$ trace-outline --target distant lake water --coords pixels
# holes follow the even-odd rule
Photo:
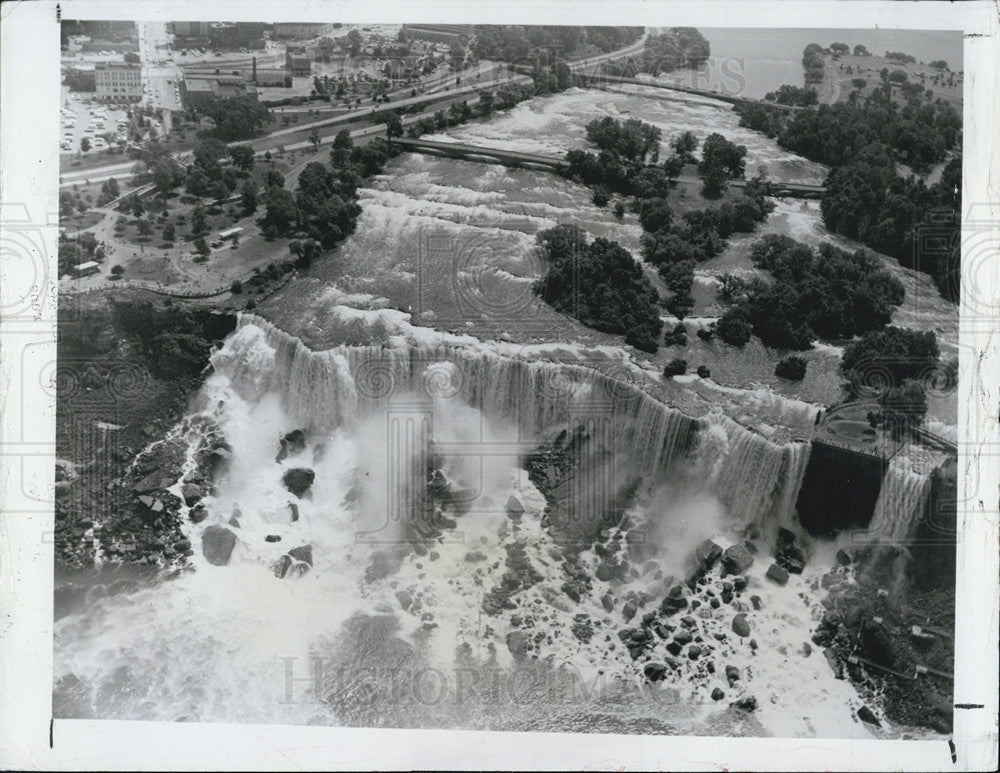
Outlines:
[[[873,55],[882,56],[888,51],[898,51],[912,55],[919,61],[945,60],[953,71],[963,70],[963,40],[961,31],[908,30],[733,28],[698,28],[711,45],[711,58],[708,72],[683,74],[684,81],[691,80],[690,85],[702,88],[717,88],[726,93],[759,98],[785,84],[803,86],[802,52],[807,45],[814,42],[826,47],[835,42],[842,42],[852,47],[862,43]]]

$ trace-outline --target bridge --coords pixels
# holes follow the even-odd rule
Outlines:
[[[756,100],[718,92],[665,83],[652,80],[602,74],[591,74],[579,72],[575,74],[584,85],[597,86],[604,84],[627,84],[658,88],[698,96],[704,97],[738,106],[745,105],[763,105],[770,108],[793,112],[801,111],[808,108],[781,104],[764,100]]]
[[[568,163],[564,158],[488,147],[468,144],[399,137],[392,140],[393,144],[407,151],[432,154],[446,157],[497,164],[513,167],[535,167],[558,173],[568,170]],[[822,185],[801,184],[770,181],[771,196],[810,199],[821,199],[825,189]],[[692,175],[680,175],[678,181],[690,184],[700,184],[700,179]],[[739,189],[744,188],[748,181],[743,179],[728,180],[729,185]]]
[[[473,145],[462,143],[453,143],[400,137],[392,140],[393,144],[412,152],[426,153],[473,161],[480,161],[514,167],[533,166],[560,173],[568,168],[568,163],[564,158]]]

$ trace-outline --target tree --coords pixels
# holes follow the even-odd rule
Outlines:
[[[699,378],[705,379],[710,378],[710,369],[706,366],[702,365],[697,368],[696,372]]]
[[[317,42],[317,52],[324,62],[328,62],[330,58],[334,53],[336,49],[336,45],[333,39],[327,36],[323,36]]]
[[[298,208],[291,193],[283,188],[272,187],[266,192],[265,207],[265,214],[262,221],[263,226],[271,226],[279,236],[286,233],[297,223],[299,215]]]
[[[321,141],[317,128],[313,128],[308,137],[308,141],[312,144],[314,149],[318,147]]]
[[[258,205],[256,190],[253,185],[249,181],[243,185],[241,193],[241,205],[243,216],[249,216],[255,213]]]
[[[200,206],[196,206],[192,211],[191,222],[191,228],[192,234],[196,237],[200,236],[208,232],[208,229],[204,211]]]
[[[727,181],[726,174],[720,166],[713,165],[706,168],[702,175],[703,183],[702,194],[706,199],[719,198],[725,190],[727,185]]]
[[[80,149],[81,153],[86,154],[91,148],[91,143],[88,137],[83,137],[80,142]]]
[[[806,376],[807,364],[805,359],[799,356],[791,355],[782,359],[776,364],[775,371],[775,375],[778,377],[796,381],[802,380]]]
[[[254,168],[255,162],[254,152],[251,147],[244,145],[235,145],[230,147],[228,151],[232,164],[243,173],[248,173]]]
[[[363,42],[362,37],[359,31],[355,29],[351,29],[345,37],[346,46],[348,51],[352,57],[357,57],[360,53],[361,47]]]
[[[854,46],[853,55],[857,57],[867,57],[871,55],[864,45],[859,44]]]
[[[120,278],[124,274],[125,270],[123,266],[119,265],[116,265],[111,268],[110,272],[112,277],[116,278]]]
[[[677,154],[687,163],[693,163],[694,160],[693,153],[697,148],[698,144],[698,140],[693,131],[686,131],[673,139],[670,144]]]
[[[710,168],[716,167],[722,170],[730,178],[743,178],[745,170],[745,158],[747,151],[745,146],[734,144],[718,133],[712,133],[707,137],[702,146],[702,158],[698,168],[700,174],[704,176]]]
[[[203,236],[199,236],[194,242],[194,246],[196,250],[201,257],[206,258],[211,254],[211,250]]]
[[[687,368],[687,361],[680,358],[673,358],[665,367],[663,373],[664,377],[668,378],[679,375],[685,375]]]
[[[729,307],[716,324],[716,335],[727,344],[741,348],[750,341],[753,330],[748,309],[741,305]]]
[[[145,208],[140,197],[136,194],[133,194],[130,199],[130,206],[133,216],[137,218],[141,218],[145,211]]]
[[[879,398],[880,410],[874,417],[874,423],[888,430],[893,437],[898,439],[922,422],[927,411],[927,401],[925,389],[921,383],[912,379],[906,379],[901,385],[888,388]]]
[[[165,242],[173,242],[175,238],[175,227],[173,223],[167,222],[163,227],[162,233],[162,237]]]
[[[242,284],[240,280],[234,280],[231,285],[231,294],[238,294],[242,293]]]
[[[315,258],[319,257],[322,251],[321,245],[313,239],[307,239],[303,241],[292,241],[289,245],[289,250],[296,258],[295,264],[297,268],[303,269],[307,269]]]
[[[850,47],[843,43],[835,42],[830,45],[830,50],[835,54],[839,56],[845,55],[849,53]]]
[[[595,205],[601,208],[606,207],[609,201],[609,194],[607,190],[601,187],[598,187],[593,190],[592,200]]]
[[[138,233],[143,236],[147,236],[151,235],[152,231],[152,227],[149,221],[145,219],[140,219],[138,222]]]
[[[281,188],[284,186],[284,178],[282,174],[274,170],[269,170],[265,176],[264,183],[266,190],[274,187]]]

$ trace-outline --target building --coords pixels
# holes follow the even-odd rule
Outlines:
[[[199,21],[175,21],[168,24],[170,30],[174,35],[187,38],[191,37],[198,38],[208,38],[211,26],[209,22]]]
[[[257,99],[256,89],[253,84],[248,82],[245,75],[233,74],[187,73],[180,87],[182,101],[185,107],[195,107],[207,101],[212,97],[227,98],[249,96]]]
[[[95,85],[96,95],[98,99],[117,102],[136,101],[142,99],[142,68],[140,64],[126,63],[102,63],[95,65]]]
[[[451,44],[457,42],[460,36],[470,37],[474,31],[471,25],[403,25],[403,33],[406,40],[421,40],[430,42]]]
[[[207,33],[212,47],[216,49],[260,49],[265,47],[263,36],[265,25],[262,23],[248,22],[227,23],[212,23]]]
[[[292,86],[292,77],[290,72],[285,69],[258,69],[253,77],[255,85],[262,88],[272,87],[273,88],[284,88]]]
[[[285,69],[289,71],[292,76],[310,76],[312,68],[312,59],[305,47],[301,46],[288,45],[286,49],[286,65]]]
[[[243,231],[243,227],[238,226],[219,232],[218,238],[223,241],[239,237]]]
[[[334,24],[314,23],[291,22],[289,23],[273,23],[272,34],[275,39],[291,39],[302,40],[314,38],[333,30]]]

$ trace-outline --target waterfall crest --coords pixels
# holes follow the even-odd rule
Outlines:
[[[458,341],[402,343],[384,346],[348,345],[313,352],[298,339],[255,315],[242,314],[235,334],[212,357],[213,368],[227,375],[237,390],[254,399],[267,390],[278,394],[290,416],[306,431],[327,433],[395,400],[458,398],[489,416],[511,422],[527,437],[584,423],[599,427],[615,455],[628,461],[629,471],[645,475],[665,473],[677,462],[700,456],[711,472],[696,473],[729,510],[732,522],[742,528],[773,521],[786,526],[793,520],[795,502],[808,460],[809,444],[801,442],[776,443],[721,414],[695,418],[659,401],[634,383],[591,367],[503,355]]]
[[[868,533],[871,538],[882,541],[895,542],[906,542],[913,538],[920,521],[924,516],[930,502],[932,482],[931,476],[912,470],[907,459],[895,458],[890,464],[885,475],[869,528]]]

